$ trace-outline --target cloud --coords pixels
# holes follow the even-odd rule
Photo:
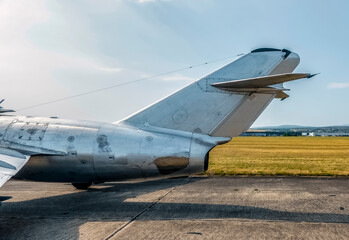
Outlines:
[[[119,72],[123,69],[121,68],[115,68],[101,67],[100,68],[99,66],[95,68],[98,70],[108,72]]]
[[[153,2],[157,2],[161,1],[164,2],[168,2],[172,0],[137,0],[138,3],[144,3]]]
[[[166,76],[161,79],[161,80],[166,81],[186,81],[190,82],[195,80],[194,78],[182,75],[183,74],[174,74],[172,75]]]
[[[162,76],[152,77],[154,75],[148,74],[139,74],[140,78],[148,79],[149,78],[154,80],[157,81],[166,82],[164,81],[173,82],[192,82],[196,79],[195,78],[182,75],[183,74],[171,74]]]
[[[65,22],[60,21],[60,28],[53,27],[60,15],[49,9],[45,0],[38,0],[33,4],[25,0],[12,1],[8,0],[0,1],[0,30],[1,34],[0,43],[0,82],[3,89],[0,98],[7,98],[4,108],[19,109],[93,89],[97,89],[114,82],[114,73],[120,74],[121,68],[119,68],[117,59],[106,56],[102,53],[90,49],[94,49],[94,45],[90,42],[83,49],[78,49],[80,37],[74,41],[74,37],[66,38],[67,35],[80,36],[80,31],[84,31],[82,36],[86,38],[93,35],[90,30],[83,21],[76,21],[70,29]],[[86,106],[81,102],[85,101],[87,107],[93,100],[85,97],[85,99],[74,99],[69,102],[58,103],[53,107],[49,105],[20,112],[20,114],[26,114],[44,116],[63,114],[70,118],[94,118],[89,111],[75,106]],[[59,32],[59,36],[56,40],[53,36]],[[36,38],[43,41],[34,41]],[[47,45],[48,41],[51,45]],[[70,49],[77,49],[76,51]]]
[[[349,83],[330,83],[328,86],[328,88],[337,89],[349,88]]]
[[[157,1],[155,0],[139,0],[136,2],[140,3],[153,2]]]

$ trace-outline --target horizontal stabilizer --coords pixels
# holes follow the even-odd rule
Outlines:
[[[256,88],[236,88],[238,87],[230,88],[223,88],[225,89],[234,92],[246,92],[263,93],[274,93],[280,91],[288,91],[291,89],[282,88],[274,86],[272,87],[268,87]]]
[[[10,109],[4,109],[4,108],[0,106],[0,115],[1,113],[12,112],[16,112],[14,110]],[[3,98],[0,102],[0,104],[4,102],[4,100]]]
[[[282,83],[289,81],[296,80],[304,78],[309,78],[310,74],[306,73],[288,73],[284,74],[281,74],[265,76],[259,77],[227,81],[210,84],[213,86],[219,88],[227,89],[229,90],[232,88],[246,88],[244,89],[253,88],[264,88],[270,85]],[[275,90],[286,90],[284,89],[272,89]]]
[[[279,93],[278,91],[275,97],[275,98],[279,98],[279,99],[283,100],[289,97],[289,95],[281,91],[279,91]]]

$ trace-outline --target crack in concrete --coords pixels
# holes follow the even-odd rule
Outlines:
[[[155,201],[153,202],[148,206],[133,217],[125,224],[115,231],[104,240],[108,240],[112,238],[132,223],[138,218],[142,215],[147,212],[155,205],[179,187],[184,184],[184,183],[189,181],[190,177],[187,177],[177,185],[161,196]]]

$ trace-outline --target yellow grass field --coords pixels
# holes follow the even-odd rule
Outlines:
[[[227,144],[214,148],[210,153],[209,168],[205,174],[212,175],[293,175],[316,176],[349,176],[349,137],[237,137]]]

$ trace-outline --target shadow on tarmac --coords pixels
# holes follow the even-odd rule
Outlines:
[[[294,212],[281,211],[244,205],[235,205],[183,203],[173,203],[159,202],[153,205],[154,198],[149,197],[149,201],[139,201],[136,197],[145,195],[162,190],[168,190],[177,186],[188,184],[205,179],[201,178],[177,179],[167,179],[133,183],[127,182],[102,184],[103,188],[92,188],[87,191],[79,191],[73,193],[19,202],[4,202],[0,210],[0,239],[23,239],[35,236],[59,236],[63,230],[66,237],[75,238],[79,237],[79,227],[86,222],[114,222],[127,222],[145,209],[150,208],[136,220],[138,221],[155,220],[171,220],[226,219],[242,219],[321,223],[349,223],[349,215],[329,213]],[[12,197],[0,197],[0,202]]]

